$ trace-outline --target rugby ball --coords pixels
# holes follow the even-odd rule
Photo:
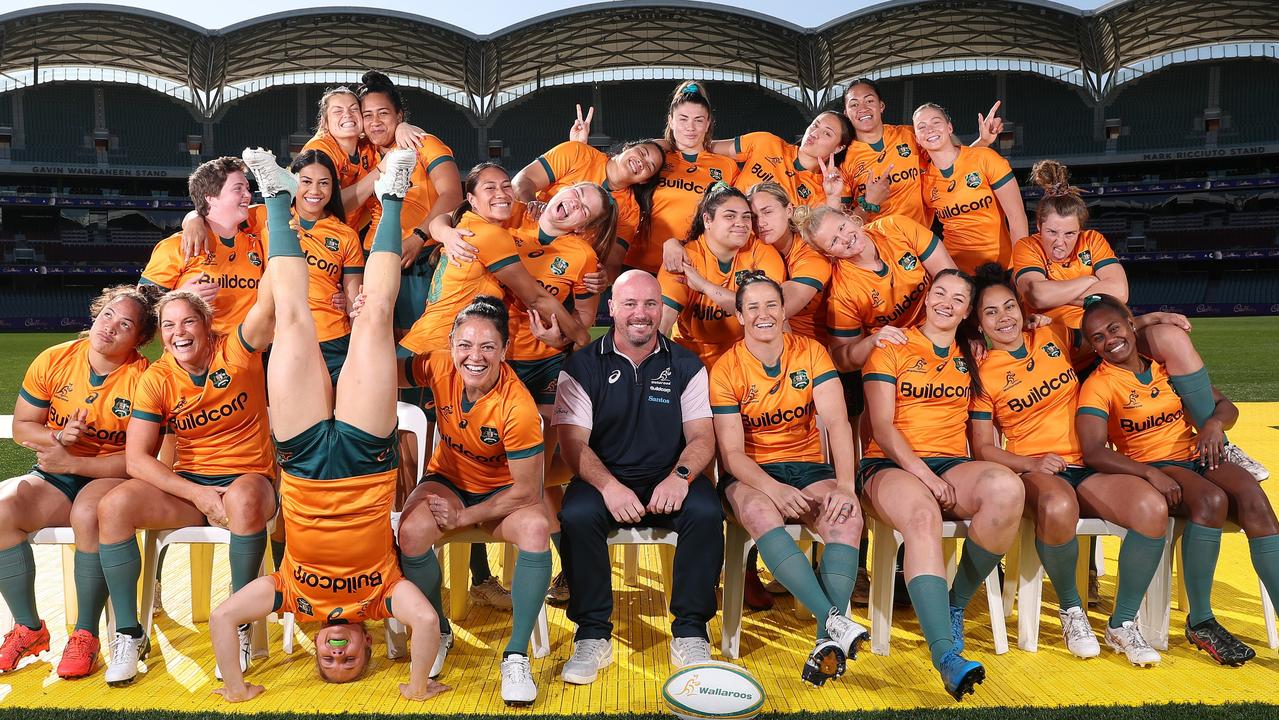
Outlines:
[[[756,716],[764,705],[765,693],[759,682],[744,668],[725,662],[712,661],[682,667],[670,676],[662,688],[662,697],[668,711],[682,720],[747,720]]]

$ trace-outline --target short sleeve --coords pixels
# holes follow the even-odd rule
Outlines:
[[[180,233],[165,239],[155,245],[147,264],[141,273],[141,283],[156,285],[166,290],[176,289],[179,280],[183,272],[185,264],[180,255]]]
[[[736,387],[739,383],[734,382],[735,378],[737,365],[733,357],[735,353],[731,350],[718,359],[709,374],[709,402],[712,414],[725,414],[740,413],[740,400]]]
[[[989,395],[984,391],[973,396],[970,402],[969,417],[974,420],[986,420],[988,421],[993,419],[993,402]]]
[[[1028,273],[1037,272],[1047,278],[1047,269],[1039,251],[1037,236],[1032,235],[1017,241],[1013,247],[1012,262],[1014,280],[1018,279]]]
[[[505,415],[504,442],[507,458],[513,460],[532,457],[544,451],[544,443],[541,417],[532,396],[516,381],[509,386],[512,391],[509,397]]]
[[[415,354],[408,358],[405,367],[406,379],[410,387],[428,387],[433,377],[433,369],[431,365],[431,359],[434,351],[419,354]]]
[[[563,370],[559,373],[556,392],[556,401],[552,418],[552,425],[571,425],[589,429],[593,427],[593,404],[591,398],[585,389],[574,376]]]
[[[575,278],[572,291],[575,299],[586,299],[591,297],[595,294],[588,290],[584,282],[584,276],[598,271],[599,267],[599,263],[598,259],[593,252],[583,252],[582,261],[580,265],[581,269],[581,273]]]
[[[25,374],[19,390],[20,397],[33,406],[44,409],[50,406],[54,391],[51,386],[50,377],[52,348],[42,351],[30,365]]]
[[[827,324],[829,333],[834,337],[849,338],[861,336],[863,330],[862,319],[854,301],[847,288],[843,287],[845,281],[840,281],[837,277],[832,289],[827,298]]]
[[[832,273],[831,262],[819,253],[802,250],[795,254],[793,261],[787,268],[788,280],[814,288],[818,293],[822,292],[830,281]],[[810,249],[806,244],[800,243],[796,247]]]
[[[552,185],[572,177],[583,167],[588,159],[588,151],[593,149],[581,142],[567,141],[556,146],[539,157],[538,162],[546,172]]]
[[[980,167],[992,189],[997,190],[1015,177],[1010,165],[999,153],[989,148],[983,148],[981,155]]]
[[[167,412],[166,391],[167,387],[162,370],[154,365],[143,373],[135,388],[132,403],[131,416],[149,422],[160,424],[165,422],[167,418]]]
[[[878,381],[891,383],[896,385],[898,376],[897,357],[897,345],[891,344],[887,344],[872,349],[862,369],[862,377],[864,382]]]
[[[629,244],[635,237],[641,218],[641,212],[630,187],[612,195],[618,204],[618,212],[616,236],[625,247],[629,248]]]
[[[1082,384],[1079,396],[1076,415],[1091,415],[1105,419],[1109,419],[1110,409],[1109,395],[1106,391],[1104,378],[1095,373]]]
[[[682,312],[689,300],[690,291],[686,284],[680,282],[678,276],[670,272],[663,267],[658,272],[658,279],[662,294],[662,302],[667,306],[672,308],[678,312]]]
[[[470,242],[478,249],[478,259],[490,273],[494,273],[512,264],[519,262],[518,251],[510,234],[502,228],[486,223],[472,223],[469,229],[475,233]]]
[[[780,284],[784,282],[787,277],[785,263],[775,248],[760,241],[756,241],[758,244],[756,252],[756,269],[763,271],[767,277]]]
[[[441,164],[448,162],[455,162],[451,149],[436,137],[428,134],[422,138],[422,144],[418,151],[419,161],[423,166],[428,174]]]
[[[929,229],[909,217],[899,215],[886,218],[894,224],[912,252],[922,260],[927,260],[936,248],[941,244],[941,240]]]
[[[340,241],[340,246],[343,274],[351,274],[362,273],[365,265],[365,260],[359,238],[354,232],[344,233]]]
[[[226,346],[225,352],[228,360],[237,365],[243,365],[252,362],[252,356],[263,351],[266,348],[256,348],[249,344],[243,335],[243,324],[239,324],[232,335],[225,340]]]
[[[709,399],[709,375],[706,367],[701,367],[684,388],[680,398],[682,418],[683,422],[712,417]]]
[[[838,372],[828,351],[820,344],[811,340],[808,344],[809,348],[810,364],[814,387],[832,379],[838,379]]]
[[[735,160],[740,161],[758,152],[766,152],[769,145],[778,145],[781,140],[771,133],[765,132],[752,132],[737,137],[734,142]]]
[[[1088,243],[1092,256],[1092,266],[1094,272],[1104,267],[1120,263],[1109,243],[1102,234],[1094,231],[1087,232]]]

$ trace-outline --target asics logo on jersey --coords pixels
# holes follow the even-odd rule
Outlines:
[[[742,415],[743,428],[747,430],[765,428],[783,424],[787,424],[804,418],[815,413],[815,404],[811,401],[804,405],[789,409],[778,409],[771,412],[756,416]]]
[[[663,187],[681,190],[701,195],[705,194],[706,186],[696,182],[677,177],[666,176],[659,179],[658,183],[658,187]],[[694,172],[696,168],[689,168],[688,172]]]
[[[1120,420],[1120,426],[1123,431],[1129,433],[1137,433],[1172,423],[1182,421],[1184,417],[1184,410],[1179,408],[1174,412],[1164,412],[1157,415],[1149,416],[1143,420],[1137,421],[1125,418]]]
[[[887,154],[887,150],[885,150],[880,152],[876,159],[876,163],[882,163],[885,159]]]
[[[234,263],[237,257],[237,253],[233,250],[228,257],[228,262]]]
[[[1153,387],[1149,396],[1153,399],[1158,397],[1159,393],[1160,392],[1158,387]]]
[[[937,212],[939,217],[943,219],[949,219],[970,212],[983,210],[991,206],[993,202],[993,196],[989,195],[985,195],[981,199],[965,203],[957,203],[940,208]]]
[[[1127,401],[1123,407],[1129,409],[1142,407],[1142,405],[1138,398],[1140,397],[1136,391],[1132,391]]]
[[[608,383],[613,384],[620,378],[621,374],[621,370],[615,370],[610,373],[608,379]]]
[[[1055,377],[1049,378],[1037,385],[1032,387],[1023,397],[1008,399],[1007,406],[1012,412],[1021,412],[1030,409],[1038,403],[1046,399],[1055,391],[1069,386],[1077,381],[1077,375],[1073,369],[1068,369]],[[1007,377],[1012,378],[1014,373],[1009,372]]]
[[[780,389],[781,385],[781,381],[780,379],[774,383],[767,394],[771,395],[776,394]]]
[[[344,591],[349,593],[353,593],[366,588],[378,587],[382,585],[383,581],[380,571],[375,571],[347,577],[334,577],[311,572],[302,567],[296,567],[293,574],[294,579],[299,585],[338,592]]]
[[[227,371],[223,368],[220,368],[209,376],[209,380],[215,387],[220,389],[228,386],[231,381],[231,377]]]
[[[127,398],[118,397],[114,399],[111,412],[118,417],[123,418],[129,416],[131,412],[131,403]]]
[[[980,177],[978,173],[974,171],[969,173],[965,178],[966,186],[974,189],[980,186]]]
[[[932,384],[916,385],[908,381],[902,381],[899,386],[899,391],[902,396],[917,399],[965,398],[969,397],[970,389],[968,385],[956,385]]]
[[[947,192],[954,192],[956,185],[956,180],[951,180],[947,186]]]
[[[176,430],[193,430],[224,419],[246,408],[249,397],[247,392],[242,391],[232,400],[217,407],[207,408],[195,413],[176,418],[171,424]]]

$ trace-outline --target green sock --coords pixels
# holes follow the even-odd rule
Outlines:
[[[282,192],[263,200],[267,210],[268,236],[268,257],[305,257],[296,231],[291,226],[293,196],[286,192]]]
[[[1037,539],[1035,545],[1040,560],[1051,581],[1058,598],[1060,608],[1082,607],[1075,577],[1075,568],[1079,552],[1079,548],[1077,538],[1071,538],[1068,542],[1058,545],[1048,545]]]
[[[41,625],[36,606],[35,589],[35,564],[32,547],[28,541],[24,540],[16,545],[0,551],[0,594],[5,600],[16,623],[23,625],[32,630],[38,630]]]
[[[400,563],[402,572],[426,597],[436,611],[439,618],[440,633],[451,633],[451,626],[443,611],[441,596],[441,586],[442,572],[435,551],[428,549],[424,554],[410,557],[400,552]],[[465,589],[459,589],[454,592],[465,592]]]
[[[519,551],[511,588],[513,606],[511,635],[503,655],[518,654],[527,656],[530,639],[550,585],[552,568],[552,556],[549,549],[541,552]]]
[[[940,668],[941,659],[953,648],[950,625],[949,602],[945,578],[934,575],[918,575],[907,583],[907,590],[930,651],[932,662],[936,668]]]
[[[1164,537],[1147,536],[1130,529],[1122,542],[1118,558],[1119,572],[1114,611],[1109,621],[1109,627],[1119,628],[1124,622],[1134,620],[1154,574],[1162,557],[1165,541]]]
[[[286,545],[285,540],[277,540],[271,539],[270,545],[275,567],[277,571],[282,567]]]
[[[817,619],[817,638],[826,637],[825,624],[831,608],[835,607],[820,585],[808,559],[801,551],[784,527],[778,527],[767,532],[755,542],[760,556],[775,578],[785,586]]]
[[[107,601],[107,587],[99,555],[95,553],[87,553],[76,550],[74,557],[74,576],[76,588],[78,618],[75,629],[88,631],[97,637],[99,623]]]
[[[1189,521],[1184,532],[1181,545],[1184,572],[1183,582],[1190,606],[1187,618],[1188,625],[1194,626],[1214,617],[1211,607],[1211,593],[1216,565],[1220,550],[1221,529],[1209,528]]]
[[[828,600],[842,613],[847,611],[856,579],[859,548],[842,543],[829,543],[824,548],[818,570],[819,578]]]
[[[100,544],[99,551],[100,563],[113,604],[116,626],[118,631],[134,630],[140,632],[140,626],[137,614],[137,583],[143,567],[136,539],[131,537],[121,542],[110,544]]]
[[[370,253],[381,252],[392,252],[398,255],[402,252],[401,224],[400,219],[403,202],[402,198],[386,195],[381,198],[382,214],[371,246]]]
[[[259,571],[265,554],[267,543],[267,534],[265,529],[257,533],[250,535],[239,535],[232,533],[230,537],[229,552],[229,559],[231,571],[232,592],[237,591],[258,577]]]
[[[963,554],[958,565],[957,572],[950,591],[949,604],[954,607],[964,609],[968,606],[972,596],[998,564],[1002,556],[991,553],[969,538],[964,544]]]
[[[561,532],[555,532],[550,534],[551,543],[555,549],[557,554],[561,553],[560,547],[562,534]]]
[[[1272,601],[1279,596],[1279,534],[1265,537],[1249,538],[1249,548],[1253,566]]]
[[[1217,405],[1212,393],[1212,384],[1206,367],[1186,375],[1169,376],[1170,383],[1176,393],[1181,399],[1183,407],[1196,428],[1202,428],[1204,423],[1211,417]]]

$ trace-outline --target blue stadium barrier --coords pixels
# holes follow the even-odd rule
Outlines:
[[[1152,312],[1173,312],[1192,317],[1218,317],[1279,315],[1279,303],[1268,304],[1233,303],[1173,303],[1157,305],[1131,305],[1130,307],[1134,314],[1142,314]]]

